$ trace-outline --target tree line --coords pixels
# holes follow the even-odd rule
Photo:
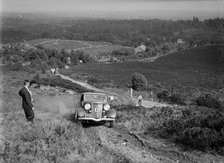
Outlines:
[[[217,32],[217,29],[222,30],[224,26],[224,18],[208,19],[201,22],[196,16],[191,20],[177,20],[179,21],[165,20],[152,19],[146,20],[106,20],[102,19],[92,20],[66,20],[51,21],[51,23],[44,22],[40,23],[36,22],[35,23],[30,20],[25,21],[26,23],[18,25],[18,20],[13,24],[13,20],[10,21],[10,24],[7,24],[7,20],[3,19],[3,27],[2,36],[2,40],[6,42],[10,42],[13,40],[17,41],[34,39],[37,38],[55,38],[64,39],[79,40],[100,41],[104,41],[127,46],[135,47],[143,42],[148,46],[160,45],[166,42],[173,42],[180,38],[189,39],[184,31],[190,29],[211,30],[209,31]],[[203,35],[199,35],[197,39],[203,39]],[[15,34],[11,35],[12,31]]]

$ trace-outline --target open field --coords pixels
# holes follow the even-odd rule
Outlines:
[[[61,49],[73,50],[78,51],[76,50],[84,51],[84,52],[89,54],[92,56],[94,56],[105,53],[111,53],[112,51],[124,48],[131,48],[129,47],[122,46],[120,45],[116,45],[106,42],[101,42],[87,41],[69,40],[51,39],[39,39],[35,40],[29,41],[32,45],[42,45],[44,48],[49,49],[55,49],[59,51],[63,50]]]
[[[130,82],[131,76],[134,72],[138,72],[146,76],[150,84],[171,90],[174,90],[178,92],[183,92],[189,94],[196,93],[200,91],[206,91],[210,92],[214,90],[217,91],[223,89],[224,85],[224,73],[223,51],[221,50],[222,46],[210,46],[206,47],[199,47],[184,51],[174,53],[164,57],[159,58],[155,62],[151,63],[147,62],[126,62],[122,63],[100,64],[94,64],[78,65],[73,67],[69,70],[62,71],[62,73],[72,76],[77,76],[77,74],[93,76],[99,77],[103,81],[105,86],[110,85],[110,86],[127,88],[127,86]]]

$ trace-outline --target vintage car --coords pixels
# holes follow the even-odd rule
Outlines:
[[[105,123],[109,124],[109,127],[113,127],[115,122],[116,115],[116,111],[115,110],[110,108],[109,102],[113,100],[113,96],[109,96],[103,93],[99,93],[88,92],[81,94],[80,104],[80,108],[76,110],[75,117],[76,121],[82,124],[87,123],[94,122],[101,123]]]

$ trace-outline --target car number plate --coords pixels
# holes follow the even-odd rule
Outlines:
[[[102,110],[99,108],[95,108],[95,112],[100,112]]]

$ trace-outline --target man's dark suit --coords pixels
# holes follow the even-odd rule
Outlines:
[[[27,120],[33,122],[34,116],[34,112],[32,108],[33,108],[33,105],[31,101],[31,95],[27,89],[28,88],[23,87],[19,92],[19,94],[22,98],[22,106],[24,110]]]

